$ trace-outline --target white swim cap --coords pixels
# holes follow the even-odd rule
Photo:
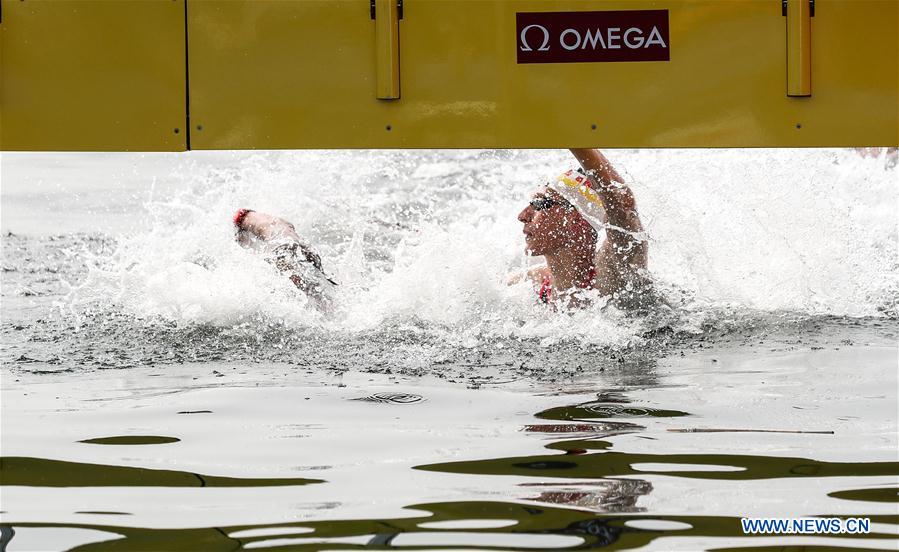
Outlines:
[[[575,208],[579,213],[598,233],[604,231],[607,218],[603,204],[595,190],[595,184],[583,171],[573,169],[563,173],[547,183],[546,188],[559,194]]]

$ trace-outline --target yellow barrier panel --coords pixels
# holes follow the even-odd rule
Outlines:
[[[399,28],[401,99],[381,102],[376,95],[375,22],[370,19],[369,1],[258,2],[233,0],[190,1],[189,19],[192,116],[205,130],[193,133],[193,147],[202,149],[387,147],[391,148],[524,147],[602,146],[609,147],[680,147],[896,145],[897,141],[897,2],[893,0],[817,0],[811,58],[815,94],[807,99],[787,97],[787,23],[780,0],[556,0],[405,0]],[[668,10],[670,61],[548,63],[517,63],[517,54],[522,46],[515,19],[518,13],[614,11]],[[534,28],[527,39],[542,43],[541,30]],[[550,52],[561,49],[557,36],[551,37]]]
[[[0,0],[0,150],[49,150],[166,151],[186,149],[185,0]]]
[[[814,17],[806,5],[783,9],[781,0],[405,0],[400,11],[388,0],[377,0],[374,20],[371,0],[186,0],[191,149],[322,148],[624,147],[889,146],[899,143],[897,32],[898,0],[816,0]],[[110,62],[100,72],[89,54],[108,53],[96,36],[84,44],[68,41],[56,65],[36,82],[24,77],[36,72],[22,51],[30,36],[14,29],[18,2],[1,0],[3,9],[3,149],[20,149],[22,143],[36,149],[137,149],[135,142],[143,139],[143,149],[183,149],[187,143],[161,141],[154,126],[173,127],[161,114],[116,134],[108,106],[111,101],[137,106],[157,105],[185,87],[167,76],[147,86],[144,74],[178,74],[161,60],[183,70],[184,35],[178,48],[159,39],[160,53],[130,52],[133,62],[122,68]],[[99,28],[114,27],[119,35],[144,33],[151,26],[168,40],[177,35],[179,22],[150,14],[172,0],[61,2],[26,0],[20,4],[128,5],[130,9],[96,8]],[[105,86],[92,97],[79,92],[82,119],[53,130],[43,109],[65,114],[74,106],[61,90],[86,86],[84,80],[102,75]],[[788,59],[798,60],[799,92],[811,96],[791,98]],[[794,58],[788,41],[790,22],[807,32]],[[9,90],[32,90],[44,100],[8,102]],[[127,33],[112,23],[125,12],[139,20]],[[16,47],[15,63],[7,64],[6,49]],[[790,11],[810,18],[798,21],[785,15]],[[21,121],[41,121],[32,129]]]

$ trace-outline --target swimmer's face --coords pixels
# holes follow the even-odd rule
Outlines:
[[[533,195],[531,202],[518,214],[518,220],[524,224],[523,231],[525,235],[526,249],[528,254],[538,256],[554,254],[571,245],[573,240],[583,239],[583,226],[586,222],[560,195],[551,190],[543,190]]]
[[[237,243],[243,247],[249,247],[253,243],[253,238],[250,232],[239,228],[236,234],[236,238]]]

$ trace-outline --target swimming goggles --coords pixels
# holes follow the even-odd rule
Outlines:
[[[530,201],[530,206],[536,211],[541,211],[557,205],[561,206],[567,210],[573,209],[572,205],[566,201],[559,201],[546,197],[539,197]]]

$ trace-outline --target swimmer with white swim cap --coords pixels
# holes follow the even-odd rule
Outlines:
[[[633,194],[602,153],[594,149],[571,149],[583,169],[567,171],[539,189],[518,216],[518,220],[523,222],[527,254],[546,257],[546,264],[509,278],[510,285],[526,278],[532,281],[540,301],[549,303],[565,297],[574,306],[582,302],[572,295],[579,290],[598,290],[601,295],[610,297],[617,306],[626,307],[641,306],[650,287],[647,275],[647,242],[637,210]],[[602,233],[606,238],[597,250],[597,241]]]

